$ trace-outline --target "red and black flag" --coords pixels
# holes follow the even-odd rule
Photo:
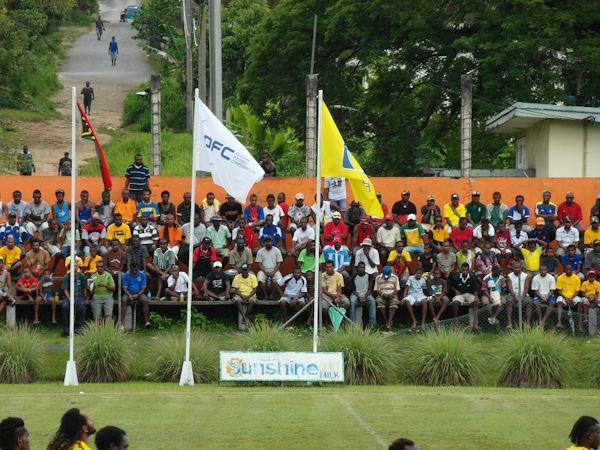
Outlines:
[[[94,141],[97,156],[99,161],[100,169],[105,191],[110,191],[112,187],[112,181],[110,175],[110,173],[102,147],[93,128],[89,119],[85,113],[83,108],[79,101],[77,101],[77,106],[81,115],[82,125],[82,132],[81,137],[84,139]]]

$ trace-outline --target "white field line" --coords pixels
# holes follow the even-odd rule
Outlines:
[[[336,394],[334,397],[341,405],[345,407],[347,411],[356,421],[363,429],[367,431],[382,448],[388,448],[388,442],[367,423],[360,415],[351,405],[348,401]]]

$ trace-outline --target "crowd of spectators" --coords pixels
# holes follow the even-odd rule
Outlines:
[[[161,192],[157,203],[147,185],[129,184],[116,201],[105,191],[97,199],[84,189],[75,205],[68,204],[63,189],[56,189],[54,202],[45,201],[37,188],[28,202],[17,189],[11,202],[0,206],[3,224],[0,228],[0,310],[17,299],[34,303],[34,323],[40,323],[39,305],[50,303],[52,323],[56,323],[56,304],[62,300],[65,325],[69,307],[69,277],[63,277],[62,288],[57,290],[52,278],[70,268],[71,237],[75,239],[76,266],[75,289],[78,324],[82,322],[89,301],[95,322],[111,320],[120,285],[123,307],[133,302],[142,304],[145,325],[150,327],[148,300],[183,300],[191,288],[195,298],[235,302],[246,323],[258,298],[279,301],[284,321],[314,298],[315,273],[321,272],[320,306],[326,314],[331,306],[344,307],[350,320],[358,320],[357,311],[365,310],[368,326],[382,325],[391,329],[400,307],[406,311],[412,331],[431,321],[437,324],[445,313],[457,317],[461,309],[490,305],[489,324],[496,325],[506,315],[505,327],[512,328],[512,307],[521,302],[528,325],[534,316],[543,327],[554,307],[557,312],[556,327],[562,327],[563,311],[570,307],[582,313],[579,328],[585,325],[589,306],[597,306],[600,283],[596,280],[600,265],[600,200],[590,209],[589,228],[583,229],[583,211],[571,191],[558,206],[551,201],[551,192],[543,191],[541,200],[530,208],[520,194],[509,207],[497,191],[485,205],[476,191],[465,204],[456,193],[440,204],[433,193],[419,209],[406,190],[390,208],[378,192],[384,218],[368,217],[359,202],[346,202],[345,179],[326,179],[320,207],[298,192],[288,204],[285,192],[268,194],[263,200],[252,194],[247,205],[242,205],[229,195],[220,200],[209,191],[195,207],[195,218],[191,219],[191,194],[185,193],[179,204],[172,203],[169,191]],[[315,255],[315,221],[322,216],[321,250],[318,261]],[[192,251],[194,284],[187,277],[187,261]],[[76,230],[71,230],[70,215],[75,214]],[[480,328],[476,318],[472,328]]]

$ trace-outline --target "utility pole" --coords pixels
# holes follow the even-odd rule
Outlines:
[[[306,168],[305,172],[307,177],[312,177],[316,176],[316,160],[317,138],[317,116],[318,106],[317,102],[318,88],[318,75],[314,74],[314,65],[316,41],[317,25],[318,16],[314,15],[310,68],[310,73],[307,77],[306,82],[306,87],[307,91],[306,98]]]
[[[182,0],[182,19],[184,30],[184,34],[186,45],[186,70],[185,74],[186,82],[186,93],[185,97],[186,105],[186,127],[188,132],[192,132],[193,128],[193,65],[192,42],[192,34],[193,30],[192,19],[192,13],[191,0]]]
[[[199,96],[201,101],[206,104],[207,102],[207,79],[206,74],[207,62],[206,64],[207,56],[207,47],[206,36],[207,32],[206,11],[204,0],[199,0],[199,29],[200,35],[199,39],[198,62],[198,82]]]
[[[161,95],[160,91],[161,79],[160,75],[151,74],[151,81],[150,97],[151,107],[151,146],[153,175],[155,176],[159,176],[161,172]]]
[[[209,25],[210,39],[209,43],[210,47],[210,108],[215,115],[219,120],[223,120],[222,87],[222,60],[221,37],[221,0],[209,0],[209,9],[210,21]]]
[[[470,73],[461,75],[461,176],[464,178],[471,178],[472,147],[472,76]]]

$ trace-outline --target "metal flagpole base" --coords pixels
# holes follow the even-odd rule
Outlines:
[[[188,385],[194,385],[194,378],[191,361],[184,361],[183,364],[180,379],[179,385],[181,386]]]
[[[75,361],[70,360],[67,363],[65,375],[64,380],[64,386],[79,386],[78,379]]]

